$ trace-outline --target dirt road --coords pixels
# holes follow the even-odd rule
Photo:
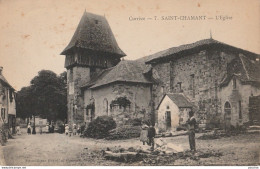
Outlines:
[[[109,161],[97,156],[95,152],[99,152],[103,149],[104,150],[108,147],[112,147],[119,146],[125,148],[142,146],[141,142],[137,139],[111,141],[103,140],[97,140],[86,138],[80,138],[79,136],[69,137],[62,134],[53,133],[55,134],[29,135],[23,134],[19,136],[15,136],[14,139],[9,139],[6,146],[1,147],[4,155],[6,165],[16,165],[20,166],[37,165],[78,165],[140,165],[140,163],[135,163],[129,164]],[[208,151],[212,150],[222,152],[224,156],[216,157],[202,158],[198,160],[177,159],[173,164],[166,164],[169,165],[255,165],[259,165],[260,135],[258,134],[248,134],[244,135],[241,135],[218,139],[212,140],[197,140],[196,144],[198,150]],[[169,142],[174,143],[180,146],[185,150],[189,149],[187,136],[180,136],[176,137],[163,138]]]

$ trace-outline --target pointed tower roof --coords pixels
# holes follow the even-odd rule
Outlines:
[[[85,11],[72,38],[70,42],[66,48],[62,51],[61,55],[65,55],[69,53],[73,48],[81,48],[90,50],[95,51],[105,52],[117,55],[121,57],[126,55],[119,47],[114,36],[112,31],[105,17],[87,12]]]

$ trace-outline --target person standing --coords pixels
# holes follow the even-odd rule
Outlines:
[[[21,130],[19,124],[16,128],[16,131],[17,135],[21,135]]]
[[[68,135],[69,133],[69,128],[68,124],[65,124],[65,134]]]
[[[31,125],[32,124],[28,123],[27,130],[28,135],[31,135]]]
[[[46,128],[46,133],[49,133],[49,123],[47,121]]]
[[[75,124],[73,124],[73,135],[76,135],[77,131],[77,125]]]
[[[149,142],[151,146],[151,149],[153,152],[154,148],[154,138],[156,134],[156,133],[155,129],[153,125],[150,125],[148,132],[148,134]]]
[[[189,118],[187,122],[188,126],[188,128],[189,142],[191,151],[195,152],[196,151],[195,140],[195,132],[196,120],[194,116],[194,112],[192,111],[190,111],[189,114]]]
[[[42,134],[42,124],[40,124],[39,127],[40,134]]]
[[[148,143],[148,129],[149,127],[143,122],[142,126],[141,126],[140,141],[144,143],[142,144],[145,145],[145,142]]]

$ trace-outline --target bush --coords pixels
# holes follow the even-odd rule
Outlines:
[[[105,138],[108,140],[113,140],[118,139],[116,140],[122,139],[126,139],[140,137],[140,134],[141,130],[140,126],[136,126],[127,125],[123,126],[119,128],[114,129],[110,131],[108,136]]]
[[[133,118],[135,119],[130,119],[125,123],[128,125],[137,126],[141,126],[142,124],[142,119],[140,118]]]
[[[8,129],[6,128],[9,128],[5,125],[1,125],[0,128],[0,142],[3,147],[7,141],[8,137]]]
[[[115,128],[116,128],[116,123],[113,119],[112,117],[106,116],[100,116],[96,118],[96,119],[89,123],[88,127],[87,128],[84,132],[84,136],[94,138],[99,138],[97,139],[104,138],[107,136],[108,136],[109,131]]]

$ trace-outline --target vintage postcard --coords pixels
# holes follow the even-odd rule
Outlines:
[[[260,0],[182,0],[127,0],[123,1],[117,0],[0,0],[0,142],[0,163],[2,167],[15,166],[22,168],[33,166],[243,166],[247,168],[259,168],[260,136]]]

